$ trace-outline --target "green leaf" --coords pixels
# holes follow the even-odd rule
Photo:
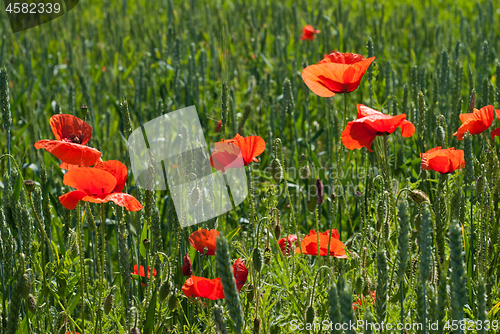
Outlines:
[[[143,226],[143,230],[142,231],[140,241],[139,239],[140,245],[140,253],[143,258],[146,258],[146,254],[147,252],[144,246],[143,241],[143,240],[148,238],[149,234],[149,226],[146,222]]]
[[[22,185],[22,179],[20,175],[18,175],[16,179],[16,181],[14,187],[14,195],[13,193],[14,200],[16,203],[19,199],[20,193]]]

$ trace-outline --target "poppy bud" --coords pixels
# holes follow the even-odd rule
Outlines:
[[[278,222],[278,224],[276,224],[274,230],[274,234],[276,239],[279,239],[281,234],[281,226]]]
[[[309,178],[310,174],[310,169],[308,164],[306,164],[303,168],[302,166],[300,173],[301,173],[301,177],[304,179],[305,179]]]
[[[27,191],[30,193],[32,193],[33,190],[35,185],[35,182],[31,180],[26,180],[24,183],[25,186]]]
[[[305,321],[306,325],[307,323],[311,324],[314,322],[315,314],[315,310],[312,304],[307,308],[305,316]]]
[[[183,259],[182,272],[184,276],[191,276],[193,272],[192,270],[192,266],[190,256],[187,254],[186,253]]]
[[[30,280],[28,275],[26,274],[24,274],[21,278],[20,285],[20,289],[21,297],[26,300],[28,297],[30,293]]]
[[[149,238],[147,238],[143,240],[143,244],[146,250],[148,251],[150,250],[151,242]]]
[[[441,125],[437,127],[436,126],[436,130],[435,134],[438,146],[440,146],[444,147],[445,145],[445,141],[446,135],[443,127]]]
[[[36,314],[38,309],[36,301],[33,295],[29,294],[29,295],[26,300],[26,306],[31,313]]]
[[[168,308],[170,311],[174,311],[176,309],[177,305],[177,298],[175,294],[172,294],[168,301]]]
[[[163,302],[168,296],[170,292],[171,285],[170,281],[166,280],[161,283],[159,290],[159,296],[160,302]]]
[[[219,121],[217,123],[215,131],[218,133],[220,132],[222,123],[219,119]]]
[[[112,292],[110,292],[106,297],[104,303],[104,314],[108,315],[110,312],[113,306],[114,302],[114,297]]]
[[[283,169],[280,161],[278,161],[280,160],[276,158],[272,160],[271,165],[271,175],[274,181],[278,184],[282,182],[283,178]]]
[[[197,186],[191,191],[190,196],[190,202],[191,206],[196,207],[200,199],[201,195],[199,188]]]
[[[259,317],[255,317],[257,318],[254,318],[253,325],[254,332],[257,334],[259,334],[261,330],[261,321]]]
[[[324,196],[324,187],[322,182],[320,178],[319,177],[316,181],[317,198],[318,204],[320,207],[323,202]]]
[[[253,262],[254,270],[258,272],[261,272],[263,265],[262,260],[262,256],[260,250],[257,248],[255,248],[253,252]]]
[[[311,196],[312,197],[309,197],[307,204],[307,209],[311,212],[315,212],[318,201],[317,198],[315,198]]]
[[[83,105],[79,108],[81,108],[82,118],[85,122],[87,116],[88,108],[86,105]]]
[[[272,256],[272,252],[270,248],[268,247],[266,247],[264,251],[264,262],[265,264],[269,264],[270,261]]]
[[[430,203],[430,201],[427,195],[422,191],[418,189],[413,189],[415,190],[411,190],[409,193],[410,198],[418,204],[420,204],[424,202]]]

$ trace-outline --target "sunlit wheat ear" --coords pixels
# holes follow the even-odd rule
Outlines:
[[[449,238],[450,258],[451,280],[450,278],[451,286],[451,298],[455,302],[451,303],[452,315],[452,319],[459,321],[463,319],[463,306],[465,305],[467,298],[465,266],[464,261],[464,254],[462,246],[462,227],[455,221],[450,224]]]
[[[482,275],[480,275],[478,284],[477,303],[477,308],[478,312],[477,319],[483,323],[486,323],[488,315],[487,304],[487,298],[488,300],[486,285],[485,281]],[[478,333],[482,333],[480,334],[486,333],[486,328],[482,328],[478,330]]]
[[[226,334],[228,333],[227,328],[227,326],[224,319],[223,312],[223,307],[220,305],[216,304],[213,309],[215,325],[218,332],[218,333],[222,334]]]
[[[342,323],[342,316],[339,298],[339,294],[337,289],[337,285],[332,280],[332,284],[330,288],[328,296],[329,304],[329,316],[330,320],[333,325],[333,330],[331,331],[335,334],[342,332],[335,329],[335,325],[339,323]]]
[[[352,305],[352,293],[350,285],[346,283],[343,288],[342,287],[339,291],[340,302],[342,317],[342,323],[355,323],[355,319],[353,310]],[[344,333],[354,334],[353,330],[349,329]]]

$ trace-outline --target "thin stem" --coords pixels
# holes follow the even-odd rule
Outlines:
[[[82,334],[85,332],[85,300],[84,295],[85,275],[84,256],[82,247],[83,243],[82,241],[83,231],[83,225],[82,220],[80,216],[80,201],[77,206],[77,220],[78,218],[77,227],[77,237],[78,249],[80,261],[80,268],[81,278],[80,282],[81,294],[81,308],[82,308],[81,312],[82,326],[81,331],[82,329]]]

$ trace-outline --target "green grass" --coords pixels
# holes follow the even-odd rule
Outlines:
[[[85,333],[98,332],[128,333],[128,327],[137,327],[144,333],[215,333],[221,322],[231,333],[235,310],[226,301],[194,300],[183,296],[182,258],[187,252],[192,257],[194,274],[212,278],[219,277],[214,256],[203,259],[188,243],[188,235],[198,227],[214,228],[215,220],[180,230],[168,191],[156,191],[152,198],[136,187],[131,173],[121,103],[127,98],[132,130],[162,114],[195,104],[209,144],[222,139],[214,129],[221,118],[223,83],[227,84],[227,137],[259,135],[266,141],[266,151],[247,170],[255,192],[241,206],[218,218],[218,230],[227,237],[231,260],[244,258],[251,274],[239,295],[244,321],[242,332],[251,334],[257,326],[262,333],[325,332],[317,329],[299,331],[292,326],[312,317],[311,304],[317,323],[333,318],[373,318],[375,322],[416,323],[425,317],[430,321],[456,319],[500,321],[499,222],[500,217],[497,155],[498,139],[493,140],[493,155],[483,135],[473,136],[466,159],[469,165],[444,179],[436,172],[421,171],[419,154],[441,143],[436,131],[440,124],[445,131],[445,146],[464,150],[464,143],[451,136],[461,123],[457,115],[468,111],[473,89],[476,108],[491,104],[500,109],[500,6],[493,1],[423,1],[419,2],[327,1],[81,1],[76,8],[56,21],[13,35],[5,11],[1,15],[0,63],[8,70],[11,115],[10,150],[25,178],[36,182],[32,205],[12,162],[10,178],[6,157],[0,161],[3,217],[0,213],[1,324],[6,333],[49,333],[82,332],[82,312],[85,317]],[[158,207],[162,243],[141,254],[142,235],[155,214],[122,212],[111,205],[105,205],[105,276],[99,274],[98,250],[102,209],[96,203],[71,211],[64,209],[57,198],[68,191],[57,158],[33,146],[37,140],[53,138],[48,119],[57,112],[80,116],[80,105],[89,105],[87,121],[94,129],[89,145],[102,151],[104,160],[120,160],[130,168],[126,191],[151,208]],[[405,113],[418,129],[410,139],[403,138],[398,130],[388,137],[388,176],[383,177],[376,155],[365,149],[349,151],[340,143],[344,97],[320,98],[311,93],[301,78],[301,70],[333,50],[358,53],[367,57],[370,38],[376,60],[359,88],[347,96],[347,121],[356,118],[356,103],[365,104],[390,115]],[[275,221],[281,221],[281,237],[298,232],[301,237],[313,229],[337,228],[350,253],[348,260],[301,255],[283,258],[273,234]],[[143,286],[135,275],[126,295],[127,281],[134,264],[152,263],[160,251],[158,276]],[[104,281],[103,300],[114,286],[114,306],[95,330],[99,298],[98,288],[101,277]],[[325,200],[315,213],[307,210],[308,193],[319,176],[325,187]],[[268,168],[275,157],[282,159],[274,141],[281,138],[286,182],[275,184]],[[30,277],[30,291],[38,306],[36,315],[29,310],[29,300],[21,299],[19,281],[24,272]],[[421,208],[404,194],[395,204],[400,189],[421,189],[432,203]],[[371,290],[386,296],[387,302],[376,301],[351,312],[351,306],[362,293],[368,300]],[[254,247],[271,257],[258,274],[252,267]],[[314,41],[300,41],[301,28],[308,23],[321,30]],[[399,241],[407,240],[409,251],[400,277]],[[158,298],[155,290],[165,278],[172,284],[167,299]],[[78,252],[76,229],[80,218],[83,228],[82,257]],[[8,153],[6,125],[0,132],[0,153]],[[38,227],[37,216],[53,244],[53,257]],[[81,303],[81,260],[85,262],[84,310]],[[422,253],[430,267],[430,276],[420,278]],[[308,164],[311,174],[303,178],[300,168]],[[406,224],[406,234],[400,235],[400,224]],[[333,281],[338,292],[328,295]],[[131,268],[121,268],[126,256]],[[400,297],[404,299],[404,311],[401,316]],[[473,234],[474,256],[469,252]],[[423,235],[430,245],[419,243]],[[440,327],[435,333],[450,332]],[[491,129],[499,127],[495,118]]]

